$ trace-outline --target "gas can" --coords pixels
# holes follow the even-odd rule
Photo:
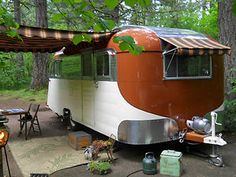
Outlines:
[[[155,157],[154,158],[154,153],[152,152],[148,152],[144,154],[146,155],[145,156],[143,160],[143,173],[149,175],[153,175],[157,173],[157,161]]]

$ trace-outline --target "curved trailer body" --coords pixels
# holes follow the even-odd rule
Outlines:
[[[175,140],[180,138],[179,134],[187,128],[186,120],[191,120],[193,116],[198,116],[202,117],[207,113],[212,111],[219,107],[223,102],[224,98],[224,67],[223,54],[228,53],[230,48],[222,45],[206,36],[189,30],[150,27],[130,26],[118,29],[103,49],[96,50],[89,48],[85,50],[81,50],[77,55],[68,56],[61,60],[55,60],[51,67],[51,70],[48,93],[48,104],[51,109],[60,115],[64,114],[62,109],[66,108],[71,110],[72,120],[95,130],[108,136],[114,134],[118,141],[130,144],[150,144]],[[113,41],[113,37],[127,35],[132,36],[137,44],[143,46],[144,50],[141,54],[136,56],[126,51],[122,51]]]

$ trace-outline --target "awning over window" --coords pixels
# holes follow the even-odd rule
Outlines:
[[[221,55],[226,54],[230,54],[231,50],[231,48],[227,46],[223,45],[212,39],[206,37],[202,38],[173,37],[162,37],[158,36],[162,39],[162,44],[164,52],[167,53],[172,52],[176,52],[177,55],[211,55],[216,54]]]
[[[66,47],[65,54],[69,54],[78,53],[82,49],[86,48],[91,47],[95,49],[99,49],[105,47],[107,43],[113,34],[114,33],[110,33],[82,32],[78,32],[62,30],[46,29],[33,27],[29,27],[21,26],[18,30],[19,35],[21,36],[22,40],[15,38],[8,37],[5,33],[6,29],[4,26],[0,26],[0,51],[4,51],[9,52],[7,51],[20,52],[20,51],[27,52],[49,52],[53,53],[59,50],[63,47]],[[91,35],[92,39],[91,43],[86,42],[82,42],[75,46],[72,41],[73,37],[78,34],[87,34]]]

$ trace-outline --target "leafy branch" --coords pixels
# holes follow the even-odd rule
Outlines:
[[[119,48],[123,51],[128,51],[134,55],[138,55],[142,53],[144,49],[144,47],[142,46],[138,46],[135,42],[133,38],[130,36],[127,35],[123,36],[116,36],[113,38],[113,42],[119,44]]]

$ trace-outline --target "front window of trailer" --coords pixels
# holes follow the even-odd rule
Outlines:
[[[212,77],[212,60],[210,55],[203,55],[195,56],[183,55],[168,54],[164,55],[164,79],[208,79]]]
[[[50,68],[50,69],[49,73],[50,77],[56,78],[60,78],[61,76],[61,60],[55,60],[51,63]]]

